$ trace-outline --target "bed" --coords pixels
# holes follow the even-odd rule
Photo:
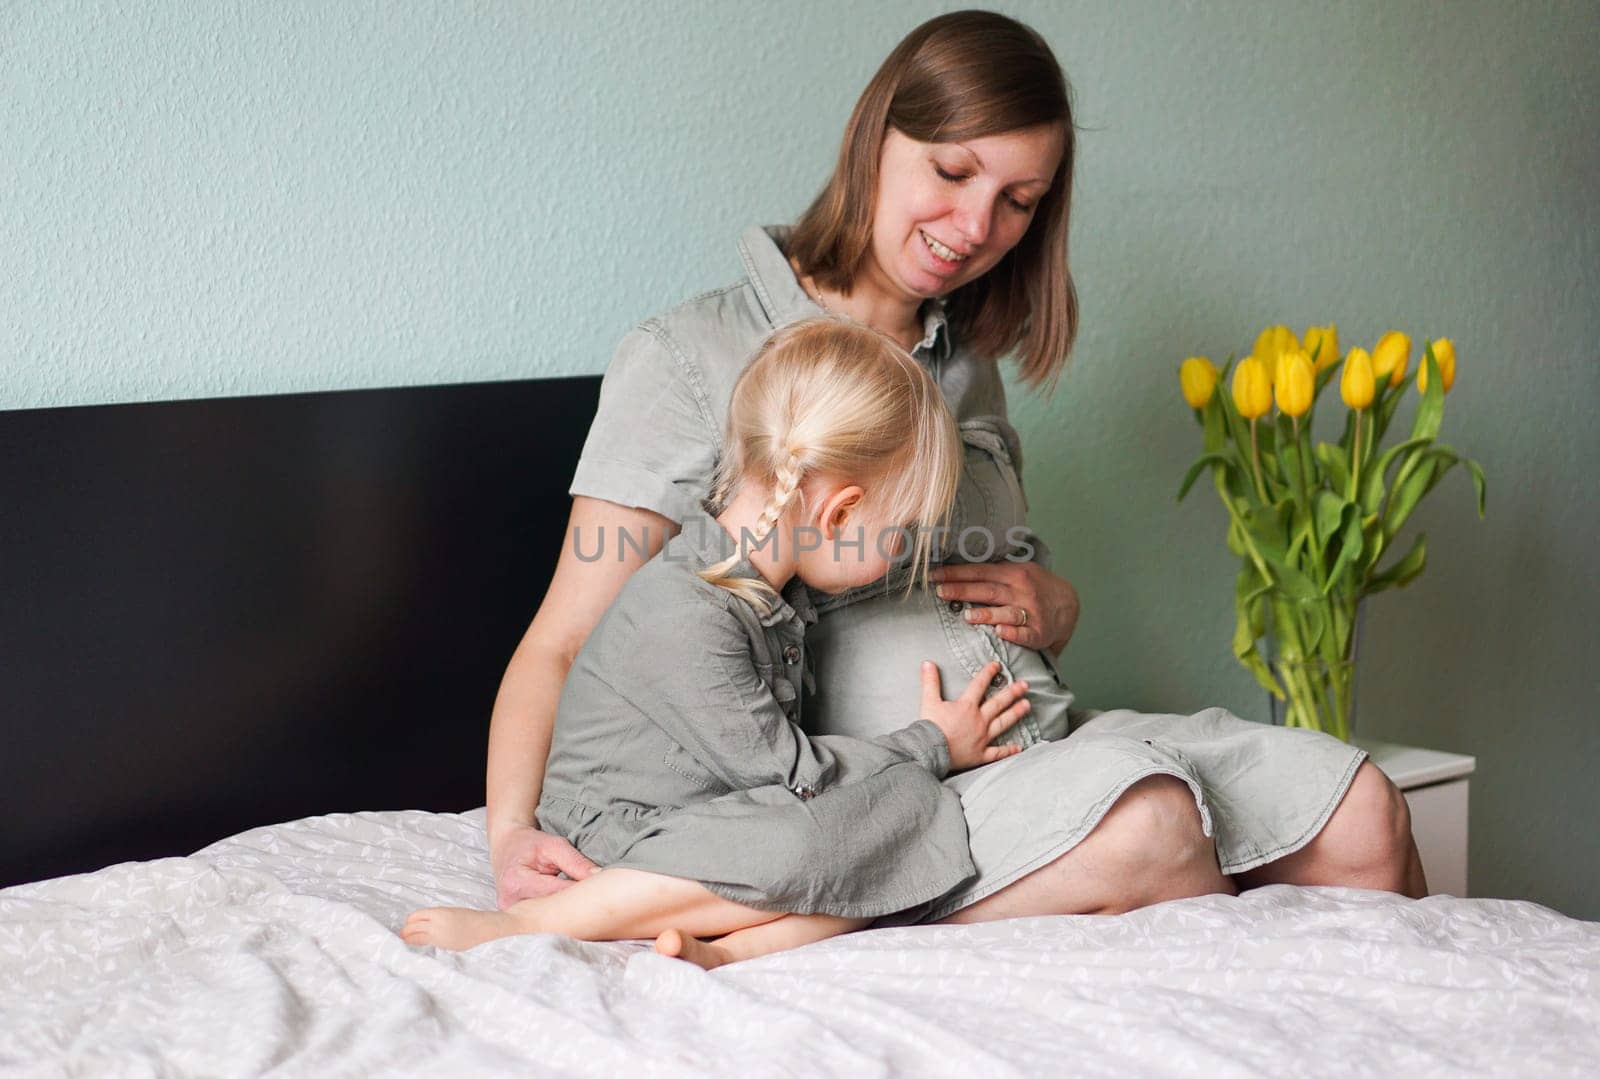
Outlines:
[[[546,583],[566,512],[564,487],[595,400],[596,379],[559,380],[0,413],[0,698],[4,712],[0,901],[0,1070],[45,1074],[720,1074],[759,1070],[794,1075],[1591,1074],[1600,1055],[1600,928],[1528,902],[1435,896],[1417,902],[1355,889],[1277,887],[1157,905],[1131,914],[868,931],[707,973],[633,943],[589,944],[548,936],[508,938],[459,955],[408,948],[394,932],[415,906],[492,903],[480,808],[485,722],[499,672]]]

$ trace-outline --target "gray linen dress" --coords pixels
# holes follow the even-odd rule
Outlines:
[[[703,509],[697,509],[663,550],[632,576],[585,642],[563,685],[538,815],[541,824],[603,866],[636,868],[696,880],[725,898],[765,910],[870,917],[912,908],[943,895],[974,874],[960,796],[940,782],[949,770],[948,744],[939,727],[914,715],[901,729],[864,738],[805,735],[798,725],[804,693],[805,627],[817,621],[806,587],[794,580],[777,608],[764,616],[732,592],[702,580],[695,572],[736,553],[736,540]],[[592,539],[579,550],[615,558],[621,541],[612,535],[610,549]],[[756,578],[754,567],[741,559],[732,575]]]
[[[1217,707],[1186,716],[1081,709],[1046,654],[1015,645],[963,620],[961,603],[945,603],[924,589],[905,601],[879,587],[814,598],[819,621],[807,635],[817,689],[806,709],[809,730],[868,737],[904,726],[917,717],[920,660],[937,662],[947,691],[961,686],[991,658],[1003,663],[996,685],[1025,678],[1033,710],[1008,738],[1026,746],[1024,753],[944,780],[961,798],[977,875],[933,902],[885,921],[935,920],[980,900],[1062,855],[1088,834],[1129,786],[1152,774],[1171,774],[1188,784],[1225,874],[1241,873],[1301,849],[1322,829],[1347,790],[1366,753],[1327,735],[1245,721]],[[651,510],[680,522],[695,512],[713,477],[733,382],[765,337],[777,327],[821,313],[797,283],[780,247],[785,230],[750,228],[738,246],[746,277],[734,285],[703,294],[638,327],[623,339],[602,381],[601,400],[569,492]],[[924,309],[925,337],[913,352],[935,378],[961,429],[967,461],[943,559],[968,562],[1024,557],[1049,565],[1049,551],[1026,526],[1019,439],[1008,421],[999,368],[953,342],[939,303]]]

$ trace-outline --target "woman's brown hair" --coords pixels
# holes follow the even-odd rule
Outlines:
[[[882,144],[890,127],[919,142],[949,142],[995,135],[1046,124],[1060,124],[1064,138],[1062,159],[1024,237],[992,270],[947,297],[952,329],[960,341],[981,356],[996,358],[1015,351],[1022,379],[1032,387],[1053,386],[1074,342],[1078,320],[1078,301],[1068,262],[1068,232],[1074,152],[1074,128],[1068,83],[1047,43],[1032,29],[997,12],[961,11],[934,18],[917,27],[894,49],[866,87],[849,120],[833,176],[796,225],[788,241],[788,252],[818,283],[848,294],[869,252]]]

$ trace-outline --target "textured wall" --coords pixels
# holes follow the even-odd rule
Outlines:
[[[1476,753],[1471,855],[1477,893],[1532,897],[1572,913],[1600,918],[1595,660],[1600,597],[1587,546],[1600,524],[1592,491],[1600,444],[1586,408],[1600,390],[1600,203],[1593,103],[1600,94],[1600,14],[1593,3],[1132,4],[1097,1],[1004,4],[1051,39],[1076,86],[1083,134],[1073,251],[1085,318],[1073,369],[1054,401],[1017,400],[1038,523],[1086,600],[1066,671],[1089,702],[1182,711],[1217,702],[1259,718],[1265,702],[1229,656],[1231,568],[1214,499],[1171,500],[1197,439],[1176,392],[1175,365],[1186,353],[1240,350],[1264,323],[1338,320],[1345,344],[1368,343],[1390,326],[1457,339],[1463,369],[1445,421],[1448,439],[1483,462],[1491,479],[1490,519],[1476,522],[1465,477],[1453,478],[1413,520],[1430,534],[1430,570],[1407,592],[1383,596],[1366,612],[1359,728],[1375,736]],[[854,95],[903,31],[946,5],[844,3],[307,3],[0,3],[0,408],[598,372],[631,321],[738,273],[733,246],[740,225],[792,218],[825,175]]]

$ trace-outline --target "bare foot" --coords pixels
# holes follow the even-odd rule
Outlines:
[[[476,910],[465,908],[441,907],[418,910],[411,914],[400,932],[401,937],[412,946],[433,946],[454,950],[464,950],[501,937],[535,931],[522,920],[509,912]]]
[[[671,958],[679,958],[709,970],[734,961],[736,957],[719,945],[703,941],[675,929],[669,929],[658,935],[654,947],[658,953]]]

